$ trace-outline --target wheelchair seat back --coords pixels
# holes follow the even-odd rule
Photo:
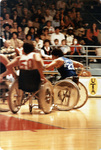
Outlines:
[[[35,92],[40,89],[39,88],[39,87],[41,83],[41,80],[39,72],[37,69],[33,69],[35,70],[20,70],[20,73],[18,81],[19,83],[19,89],[21,89],[26,92]]]

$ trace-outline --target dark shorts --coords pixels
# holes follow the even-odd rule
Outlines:
[[[19,81],[19,89],[22,89],[23,91],[30,92],[34,92],[38,90],[40,86],[41,82],[41,80],[39,72],[36,68],[35,70],[20,70]]]

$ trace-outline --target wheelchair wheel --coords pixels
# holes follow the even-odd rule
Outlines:
[[[52,84],[48,81],[47,82],[41,85],[39,93],[39,104],[40,108],[44,111],[43,112],[47,114],[51,112],[52,111],[53,97],[53,88]]]
[[[74,107],[77,103],[79,99],[79,90],[77,85],[72,80],[68,79],[66,80],[62,80],[56,83],[56,84],[53,89],[54,97],[54,104],[58,110],[61,110],[66,111],[74,108]]]
[[[18,88],[18,80],[15,80],[15,81],[12,85],[9,92],[9,101],[8,102],[10,110],[14,113],[17,113],[19,110],[21,106],[21,101],[23,98],[23,91],[19,89]]]
[[[77,109],[83,106],[87,101],[88,97],[88,93],[86,87],[80,82],[78,83],[79,91],[80,95],[79,100],[77,104],[77,105],[74,106],[74,109]]]

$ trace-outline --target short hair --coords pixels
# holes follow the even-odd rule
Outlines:
[[[13,37],[14,33],[18,38],[18,33],[17,32],[13,32],[12,35]]]
[[[35,34],[35,38],[40,38],[40,35],[39,34]]]
[[[27,54],[29,54],[29,53],[34,51],[34,46],[32,41],[28,40],[26,40],[23,45],[24,52]]]
[[[61,57],[64,55],[61,49],[59,48],[54,48],[52,52],[52,55],[56,56]]]
[[[54,39],[54,42],[59,42],[59,39]]]
[[[44,45],[47,41],[50,45],[50,40],[46,39],[44,41]]]
[[[59,29],[60,31],[60,26],[57,26],[56,25],[55,30]]]
[[[49,31],[49,30],[46,26],[43,30],[45,33],[45,31]]]
[[[26,40],[29,35],[31,38],[31,34],[27,34],[26,36]]]

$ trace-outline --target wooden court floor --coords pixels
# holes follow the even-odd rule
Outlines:
[[[101,150],[101,98],[89,98],[86,104],[81,108],[77,110],[66,111],[62,111],[54,110],[49,114],[44,114],[38,109],[33,109],[33,110],[32,114],[29,113],[29,109],[27,103],[26,105],[21,107],[20,111],[16,114],[11,114],[13,113],[9,111],[7,112],[0,112],[0,150]],[[6,104],[0,104],[0,107],[6,108],[9,106]]]

